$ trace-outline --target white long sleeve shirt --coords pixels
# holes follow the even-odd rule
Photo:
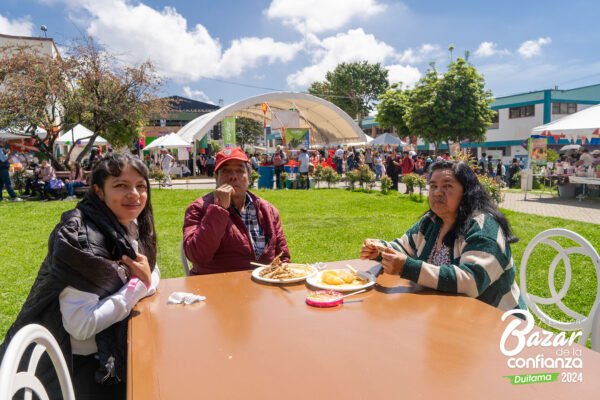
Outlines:
[[[100,300],[98,295],[78,290],[70,286],[66,287],[59,296],[60,309],[64,328],[71,336],[72,353],[80,355],[94,354],[98,351],[95,339],[96,334],[127,317],[135,305],[143,298],[151,295],[155,292],[160,280],[160,272],[157,265],[152,274],[152,282],[149,289],[137,278],[132,278],[117,292],[112,295]]]

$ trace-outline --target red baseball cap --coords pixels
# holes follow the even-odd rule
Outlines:
[[[216,172],[220,167],[224,163],[231,160],[237,160],[245,162],[248,162],[249,160],[244,151],[240,148],[226,148],[217,153],[215,167],[214,171]]]

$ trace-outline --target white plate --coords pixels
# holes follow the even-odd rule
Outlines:
[[[309,277],[315,275],[318,271],[314,266],[306,264],[295,264],[298,265],[306,265],[307,273],[306,275],[300,277],[283,279],[277,279],[265,278],[260,276],[260,272],[267,267],[261,267],[257,268],[252,271],[252,277],[258,280],[263,282],[274,283],[290,283],[299,282],[303,281]],[[294,263],[291,263],[291,268],[294,269]]]
[[[352,291],[370,287],[374,285],[376,282],[374,277],[367,282],[359,285],[357,284],[330,285],[322,282],[322,274],[327,270],[321,271],[317,274],[311,276],[306,279],[306,282],[310,285],[316,288],[321,289],[339,291]]]

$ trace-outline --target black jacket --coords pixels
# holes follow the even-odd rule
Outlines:
[[[68,366],[72,373],[72,358],[70,337],[63,327],[59,304],[59,295],[65,287],[71,286],[79,290],[97,294],[101,299],[118,291],[129,278],[129,270],[117,262],[124,254],[133,258],[137,257],[124,228],[119,224],[114,215],[96,195],[90,192],[73,210],[65,212],[51,234],[48,243],[48,254],[44,260],[28,296],[15,322],[8,331],[4,342],[0,347],[0,360],[3,358],[6,348],[19,329],[28,324],[36,323],[44,326],[53,334],[60,346]],[[119,379],[125,379],[126,357],[126,339],[127,319],[113,325],[97,335],[96,340],[101,358],[114,357]],[[48,391],[50,398],[60,398],[60,388],[49,358],[46,354],[38,367],[39,376]]]

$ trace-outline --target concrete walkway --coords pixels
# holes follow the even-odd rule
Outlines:
[[[576,199],[568,199],[552,197],[550,194],[542,194],[528,193],[526,201],[523,192],[504,192],[504,193],[504,201],[500,203],[500,207],[508,210],[543,216],[554,217],[585,222],[589,223],[600,224],[600,199],[584,199],[580,201]],[[215,189],[215,180],[208,178],[191,178],[187,180],[183,179],[173,180],[173,186],[165,189],[187,189],[191,190],[206,189]],[[404,185],[400,183],[400,193],[404,193],[405,189]],[[379,190],[380,187],[378,183],[373,190]],[[342,183],[338,187],[343,188],[348,187]],[[157,184],[153,183],[152,188],[158,188]],[[325,183],[319,187],[326,187]]]

